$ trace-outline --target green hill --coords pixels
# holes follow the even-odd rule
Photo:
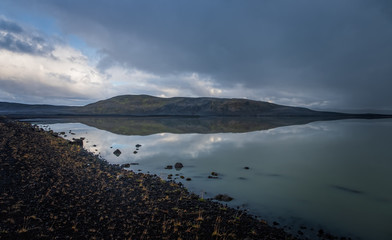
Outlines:
[[[69,106],[35,105],[0,102],[0,115],[17,118],[76,116],[193,116],[197,117],[210,116],[216,116],[227,117],[231,116],[254,117],[342,117],[346,118],[350,117],[369,118],[391,117],[391,115],[363,114],[347,114],[341,113],[316,111],[305,108],[285,106],[261,101],[257,101],[245,99],[225,98],[209,98],[205,97],[197,98],[180,97],[168,98],[162,98],[145,95],[123,95],[100,101],[83,106]]]
[[[146,116],[150,115],[159,116],[284,116],[309,116],[323,114],[319,112],[310,110],[305,108],[290,107],[264,102],[245,99],[211,98],[187,98],[183,97],[165,98],[154,97],[146,95],[123,95],[96,102],[77,109],[77,112],[81,114],[106,115],[123,115]]]

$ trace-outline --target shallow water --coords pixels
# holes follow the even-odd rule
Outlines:
[[[341,236],[349,236],[354,239],[392,239],[392,120],[340,120],[332,121],[314,122],[302,125],[287,126],[249,132],[231,133],[184,133],[180,134],[166,133],[159,133],[148,135],[121,135],[102,130],[79,123],[40,123],[40,125],[58,132],[66,131],[67,139],[85,137],[84,144],[85,148],[100,155],[112,164],[139,163],[131,166],[129,170],[153,173],[166,179],[168,174],[172,174],[189,189],[206,198],[221,193],[231,195],[234,199],[229,205],[247,209],[253,214],[260,216],[271,224],[275,221],[287,230],[295,234],[299,230],[309,237],[314,238],[320,229]],[[167,165],[173,165],[180,161],[184,166],[181,170],[165,169]],[[218,179],[208,179],[212,172],[218,172]],[[118,148],[122,154],[117,157],[112,153]],[[179,176],[190,177],[192,181],[186,181]],[[137,151],[136,144],[142,145]]]

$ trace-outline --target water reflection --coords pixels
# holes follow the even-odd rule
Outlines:
[[[140,165],[131,165],[129,169],[157,174],[164,178],[171,174],[193,191],[208,197],[221,193],[234,197],[233,206],[242,205],[271,222],[275,221],[292,228],[295,232],[303,225],[308,226],[304,233],[311,237],[315,236],[319,228],[336,233],[367,239],[392,239],[392,176],[389,171],[392,167],[392,120],[352,120],[321,122],[276,128],[271,126],[285,126],[285,120],[276,123],[268,122],[249,122],[249,129],[264,129],[264,131],[246,132],[239,122],[232,120],[223,120],[220,127],[216,120],[204,121],[196,130],[200,132],[206,131],[211,133],[205,134],[194,133],[183,134],[188,127],[201,119],[189,119],[181,124],[176,120],[170,119],[151,120],[142,118],[139,124],[137,120],[121,119],[91,120],[85,119],[79,123],[49,124],[50,128],[58,132],[71,130],[76,134],[67,136],[67,138],[85,137],[85,148],[98,153],[113,164],[136,163]],[[173,165],[179,161],[185,166],[179,171],[164,168],[168,165]],[[219,179],[208,178],[212,172],[218,173]],[[118,157],[112,153],[117,149],[122,152]],[[180,176],[190,177],[192,181],[181,180]],[[136,154],[134,153],[136,144],[142,144]],[[158,129],[166,129],[160,133],[152,134]],[[212,133],[218,129],[227,133]],[[136,135],[118,135],[130,132]],[[154,131],[148,131],[149,125]],[[116,126],[111,128],[109,122]],[[141,128],[136,131],[130,128]],[[125,126],[120,126],[124,120]]]
[[[67,121],[79,122],[89,126],[119,134],[126,135],[149,135],[159,133],[175,133],[179,134],[188,133],[226,133],[230,132],[237,133],[266,130],[284,126],[305,124],[310,122],[336,119],[337,118],[307,117],[282,117],[278,118],[274,117],[253,118],[237,117],[184,117],[180,118],[172,117],[92,117],[82,117],[70,119]]]

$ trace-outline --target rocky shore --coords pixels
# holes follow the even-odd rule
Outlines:
[[[264,221],[255,218],[243,211],[233,209],[219,203],[201,198],[188,192],[184,187],[174,182],[161,180],[158,176],[131,172],[111,165],[77,145],[58,137],[56,133],[46,132],[29,124],[1,119],[0,124],[0,239],[7,239],[295,239],[282,230],[268,226]]]

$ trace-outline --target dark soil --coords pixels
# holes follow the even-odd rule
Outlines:
[[[86,151],[80,146],[58,137],[55,133],[45,132],[26,123],[12,122],[2,119],[0,123],[0,239],[7,239],[246,239],[294,239],[282,230],[269,226],[263,221],[259,221],[243,211],[236,210],[187,192],[181,185],[170,181],[165,181],[154,175],[149,175],[123,170],[119,167],[113,166]]]

